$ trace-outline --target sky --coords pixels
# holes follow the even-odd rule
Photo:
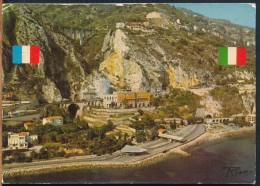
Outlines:
[[[193,11],[194,12],[201,14],[207,17],[218,19],[223,19],[228,20],[232,23],[253,28],[255,28],[256,17],[256,13],[255,4],[170,4],[173,5],[177,8],[185,8]]]

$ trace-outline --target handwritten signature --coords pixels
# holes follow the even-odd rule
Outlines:
[[[232,177],[244,175],[248,174],[252,174],[254,172],[251,170],[244,169],[240,167],[224,167],[222,168],[227,170],[226,177],[227,178],[229,177],[227,176],[232,176]]]

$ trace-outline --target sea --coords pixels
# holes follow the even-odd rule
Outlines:
[[[131,168],[103,168],[83,169],[49,173],[3,178],[4,183],[85,183],[254,183],[255,179],[256,171],[255,165],[256,161],[256,138],[254,134],[246,134],[229,137],[226,137],[205,143],[199,146],[194,147],[188,151],[191,155],[185,157],[180,155],[172,154],[166,157],[143,166]]]

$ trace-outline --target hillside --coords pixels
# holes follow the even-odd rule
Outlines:
[[[95,87],[100,95],[116,90],[123,90],[130,87],[134,92],[143,90],[154,93],[171,88],[202,86],[201,87],[232,83],[237,83],[237,79],[243,79],[247,83],[253,83],[255,79],[255,45],[247,46],[247,66],[229,66],[219,67],[218,62],[218,46],[246,46],[247,41],[253,41],[255,30],[216,20],[205,18],[199,15],[195,16],[169,5],[129,5],[120,7],[113,5],[66,6],[62,5],[14,5],[5,11],[3,15],[3,70],[4,92],[14,91],[18,98],[56,100],[62,98],[67,98],[73,100],[82,99],[85,91],[91,87]],[[40,62],[39,66],[11,65],[11,45],[22,45],[40,45]],[[84,40],[84,44],[80,46],[78,40],[73,40],[56,29],[51,25],[78,28],[93,29],[97,30],[92,37],[88,35]],[[120,29],[116,28],[116,23],[121,22],[125,23],[134,21],[139,22],[149,21],[152,31],[133,30],[125,27]],[[188,31],[183,28],[177,28],[173,25],[179,18],[182,26],[188,26],[192,29],[194,25],[200,26],[200,31],[192,30]],[[149,18],[149,12],[159,16],[155,18]],[[231,35],[232,30],[238,30],[238,36]]]

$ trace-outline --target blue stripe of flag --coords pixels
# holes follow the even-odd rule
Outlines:
[[[15,46],[12,46],[12,63],[17,64],[23,63],[22,62],[22,46],[20,45],[21,46],[17,45],[13,45]]]

